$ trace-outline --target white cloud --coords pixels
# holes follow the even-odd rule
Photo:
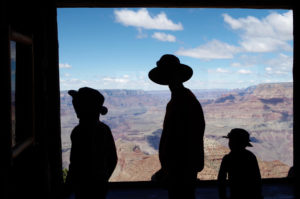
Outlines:
[[[176,41],[176,37],[170,34],[168,34],[160,32],[155,32],[152,36],[152,38],[154,38],[161,41],[168,42],[174,42]]]
[[[268,16],[267,16],[266,20],[271,24],[274,29],[274,32],[278,33],[275,35],[279,35],[281,39],[288,40],[292,40],[293,38],[293,15],[292,11],[289,11],[285,13],[281,15],[282,14],[273,13]]]
[[[292,48],[287,42],[282,40],[269,37],[252,37],[254,38],[248,37],[240,43],[243,48],[248,52],[273,52],[280,49],[280,50],[291,51],[292,49]]]
[[[166,87],[161,87],[163,86],[153,83],[148,77],[148,71],[141,71],[139,72],[130,74],[126,73],[122,75],[118,76],[107,76],[105,77],[96,75],[94,78],[86,80],[79,78],[69,78],[65,77],[60,79],[60,86],[61,90],[79,89],[81,87],[89,87],[97,89],[136,89],[151,90],[155,90],[166,89]]]
[[[220,68],[214,69],[208,69],[208,71],[206,72],[215,74],[218,73],[229,73],[230,71],[226,69],[222,68],[218,67]]]
[[[236,73],[241,74],[252,74],[252,71],[243,69],[240,70]]]
[[[155,88],[158,85],[152,84],[148,77],[147,73],[143,74],[139,73],[134,73],[136,74],[129,74],[131,75],[126,74],[116,77],[106,77],[96,80],[93,83],[94,87],[109,89],[142,89],[147,90]]]
[[[281,53],[281,54],[277,55],[279,56],[277,57],[266,61],[267,68],[266,66],[265,70],[268,74],[287,75],[291,75],[292,73],[293,61],[293,57],[291,56],[286,55]]]
[[[72,68],[72,66],[70,64],[66,63],[60,63],[59,66],[59,68]]]
[[[61,90],[77,89],[81,87],[87,86],[89,82],[88,81],[75,78],[72,78],[68,79],[60,79],[60,86]]]
[[[102,79],[104,82],[117,83],[125,83],[129,82],[129,79],[127,78],[120,78],[110,77],[106,77]]]
[[[263,81],[263,82],[268,83],[270,83],[274,81],[270,79],[266,79],[264,80]]]
[[[131,26],[139,28],[147,29],[166,30],[170,30],[174,31],[183,30],[183,26],[180,22],[176,24],[171,20],[167,18],[167,15],[163,12],[155,16],[151,16],[147,9],[146,8],[142,8],[136,11],[128,9],[124,9],[116,10],[114,11],[116,22],[120,23],[125,26]]]
[[[190,49],[179,49],[175,54],[183,56],[185,56],[202,59],[208,60],[213,59],[229,59],[233,58],[234,54],[240,52],[241,50],[239,47],[232,45],[216,40],[213,40],[203,45]]]
[[[140,39],[146,38],[149,36],[145,33],[144,33],[142,28],[136,28],[138,29],[138,33],[137,38]]]
[[[288,12],[281,14],[275,12],[270,14],[264,18],[260,19],[252,16],[249,16],[245,18],[234,18],[227,14],[223,14],[224,21],[234,30],[239,30],[239,32],[241,39],[238,46],[231,45],[217,40],[213,40],[203,45],[199,46],[195,48],[187,49],[182,48],[177,51],[176,54],[179,55],[208,60],[213,59],[229,59],[233,58],[235,54],[243,52],[272,52],[280,50],[287,51],[292,51],[293,49],[289,42],[293,40],[293,15],[292,11],[288,11]],[[239,66],[239,63],[233,63],[232,66]]]
[[[230,66],[235,67],[241,67],[241,63],[237,62],[234,62],[230,64],[232,65]]]
[[[266,66],[265,71],[269,72],[272,72],[272,68],[270,67],[267,67]]]
[[[221,68],[217,68],[216,71],[216,72],[221,73],[228,73],[229,71],[225,69]]]
[[[241,39],[240,44],[243,49],[248,52],[270,52],[278,50],[292,51],[291,45],[287,42],[293,40],[293,15],[292,11],[288,11],[288,12],[281,14],[275,12],[270,14],[266,17],[261,19],[251,16],[244,18],[240,18],[236,19],[227,14],[223,14],[224,21],[234,30],[241,30]]]
[[[264,58],[263,54],[243,54],[238,58],[240,63],[241,63],[241,66],[246,67],[251,67],[259,65],[265,62],[265,58]]]

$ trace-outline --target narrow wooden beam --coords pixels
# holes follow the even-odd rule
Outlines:
[[[265,9],[293,9],[293,4],[294,4],[292,0],[285,0],[287,1],[279,0],[84,0],[86,1],[80,0],[57,0],[56,3],[57,7],[62,7],[60,8],[69,7],[151,7],[184,8],[192,7],[211,8],[244,8]]]
[[[10,39],[11,37],[11,40],[25,44],[30,45],[32,45],[33,41],[32,43],[32,38],[17,32],[13,31],[11,33]]]

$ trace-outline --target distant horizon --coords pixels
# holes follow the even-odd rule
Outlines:
[[[289,82],[274,82],[262,83],[250,85],[245,87],[233,88],[193,88],[195,89],[184,86],[187,88],[191,90],[197,91],[198,90],[233,90],[246,89],[250,87],[261,85],[270,84],[280,84],[289,83],[293,84],[293,81]],[[89,87],[94,89],[97,90],[127,90],[132,91],[130,90],[138,91],[155,92],[164,92],[169,91],[169,89],[153,90],[135,89],[125,89],[127,88],[122,89],[114,88],[110,89],[104,88],[97,88],[91,87]],[[69,89],[67,90],[60,90],[60,92],[66,92],[70,90],[79,90],[77,89]],[[88,87],[90,86],[82,86],[84,87]],[[167,87],[166,85],[165,87]]]

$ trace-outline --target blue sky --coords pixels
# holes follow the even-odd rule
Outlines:
[[[148,72],[156,65],[156,61],[164,54],[173,54],[179,57],[181,63],[191,66],[195,74],[185,85],[191,89],[234,88],[244,88],[255,84],[277,82],[293,82],[292,75],[293,51],[293,24],[292,11],[284,10],[224,9],[201,9],[137,8],[63,8],[58,10],[59,59],[60,65],[60,84],[61,90],[76,89],[85,86],[101,89],[132,89],[155,90],[167,89],[167,87],[155,84],[148,79]]]

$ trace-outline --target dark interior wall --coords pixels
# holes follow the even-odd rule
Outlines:
[[[1,191],[0,199],[11,198],[57,198],[62,182],[62,170],[60,132],[60,110],[58,56],[57,24],[56,19],[56,8],[55,1],[45,1],[41,2],[33,1],[13,1],[5,0],[1,2],[1,31],[0,35],[1,45],[1,59],[0,84],[2,101],[0,105],[1,109],[0,124],[1,128],[0,139],[0,153],[1,157],[0,172],[0,178],[5,186]],[[33,90],[34,96],[33,102],[34,112],[33,116],[34,124],[34,142],[20,153],[17,157],[12,158],[11,136],[11,109],[10,67],[9,50],[9,36],[12,30],[33,38],[34,79],[33,86],[27,89]],[[17,103],[21,106],[27,106],[20,99]],[[22,134],[24,129],[18,129]]]
[[[9,51],[7,50],[9,46],[8,37],[8,18],[6,10],[6,2],[1,0],[0,9],[0,24],[1,22],[0,33],[0,76],[1,99],[0,108],[1,112],[0,117],[0,155],[1,159],[0,170],[0,184],[4,186],[0,186],[0,198],[8,198],[8,193],[4,190],[8,190],[7,182],[9,178],[10,158],[11,157],[10,150],[10,135],[6,132],[10,132],[11,121],[10,110],[9,108],[10,104],[10,86],[8,77],[9,77],[10,72],[8,67],[2,67],[9,65]]]
[[[45,192],[48,192],[48,198],[57,198],[62,184],[62,166],[61,149],[60,126],[60,100],[58,54],[57,24],[56,17],[56,7],[53,1],[46,4],[42,1],[39,8],[35,8],[40,18],[36,19],[34,38],[35,57],[36,63],[35,79],[36,99],[35,98],[36,106],[36,114],[37,112],[36,120],[37,144],[39,148],[39,158],[45,159],[41,163],[44,164],[41,168],[46,168],[40,171],[45,175],[46,182]]]

